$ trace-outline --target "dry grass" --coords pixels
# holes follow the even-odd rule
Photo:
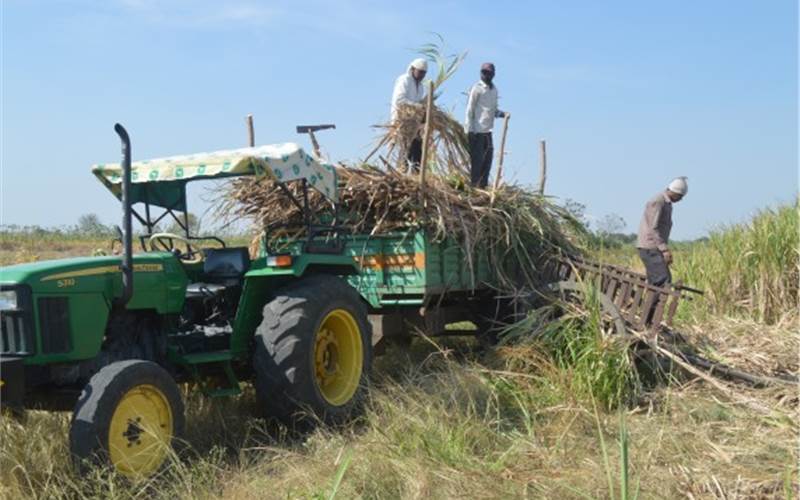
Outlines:
[[[377,378],[365,418],[345,429],[319,429],[306,438],[292,438],[249,416],[255,412],[252,393],[227,402],[191,397],[188,402],[188,442],[192,448],[182,460],[174,462],[160,479],[134,485],[101,474],[83,479],[75,477],[68,468],[66,442],[68,415],[31,412],[24,425],[4,417],[0,431],[0,471],[4,498],[37,497],[174,498],[328,498],[333,492],[340,498],[598,498],[619,496],[621,483],[620,430],[628,434],[629,495],[638,491],[639,498],[786,498],[790,491],[797,495],[796,455],[797,431],[796,401],[776,400],[769,391],[751,391],[751,396],[772,409],[768,416],[724,399],[701,383],[658,388],[643,395],[638,402],[619,411],[601,411],[574,389],[570,372],[551,364],[531,347],[507,347],[487,358],[476,357],[460,343],[438,349],[419,341],[410,352],[392,351],[378,362]]]
[[[753,320],[720,317],[708,319],[701,324],[694,324],[684,328],[696,338],[702,339],[702,352],[710,358],[741,369],[749,373],[766,376],[776,376],[800,373],[800,317],[796,312],[788,314],[774,325],[766,325]]]
[[[59,235],[50,235],[43,237],[39,235],[7,233],[0,233],[0,266],[37,261],[90,255],[99,250],[110,251],[110,240],[99,238],[87,238],[83,236]]]
[[[375,381],[365,417],[343,429],[320,428],[307,437],[291,436],[279,427],[258,420],[252,390],[232,400],[209,400],[184,387],[187,398],[187,449],[173,459],[162,475],[133,485],[98,470],[90,477],[77,477],[70,468],[67,445],[68,413],[29,412],[22,422],[5,415],[0,420],[0,497],[7,498],[464,498],[711,498],[715,499],[798,498],[798,480],[798,387],[782,385],[759,390],[721,381],[726,391],[685,376],[674,378],[671,384],[637,385],[611,410],[602,404],[602,384],[593,383],[591,364],[619,357],[588,330],[576,337],[593,357],[588,364],[578,357],[553,356],[565,346],[557,342],[507,346],[487,354],[477,354],[468,343],[452,341],[439,346],[417,340],[408,352],[395,347],[376,362]],[[685,319],[680,328],[705,355],[761,375],[798,374],[798,316],[785,313],[769,325],[755,320],[704,316],[702,322]]]
[[[105,254],[110,255],[120,252],[121,248],[119,241],[114,242],[108,237],[89,237],[77,233],[48,230],[42,234],[28,232],[0,231],[0,266],[74,257],[84,257]],[[248,245],[246,236],[236,235],[226,239],[229,246]],[[140,251],[137,236],[134,245],[134,254]]]

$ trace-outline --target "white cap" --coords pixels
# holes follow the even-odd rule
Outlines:
[[[410,67],[419,70],[423,71],[427,71],[428,68],[426,59],[421,58],[417,58],[411,62]]]
[[[677,194],[684,196],[688,193],[687,177],[679,177],[671,181],[667,189]]]

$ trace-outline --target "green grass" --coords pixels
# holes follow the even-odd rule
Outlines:
[[[601,307],[594,288],[589,288],[590,292],[582,307],[576,308],[564,305],[568,310],[557,312],[549,306],[533,312],[525,319],[507,328],[500,336],[507,342],[523,342],[541,351],[541,359],[554,364],[556,368],[566,374],[570,381],[570,390],[576,396],[583,397],[586,402],[597,402],[605,409],[613,409],[635,401],[641,391],[641,385],[631,355],[629,342],[610,334],[603,322]]]
[[[796,204],[761,211],[747,223],[725,227],[711,233],[707,241],[694,245],[688,250],[676,256],[673,275],[707,292],[702,303],[711,314],[721,314],[748,317],[766,323],[774,323],[787,314],[798,312],[798,285],[800,281],[800,242],[798,237],[800,225],[800,205]]]

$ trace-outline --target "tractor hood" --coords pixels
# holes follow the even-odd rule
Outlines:
[[[62,295],[96,293],[102,294],[109,303],[122,292],[121,256],[99,256],[43,261],[16,265],[0,268],[0,284],[4,289],[18,285],[27,285],[34,295]],[[168,252],[150,252],[133,256],[134,296],[129,308],[151,308],[161,312],[177,312],[181,310],[188,278],[176,256]]]
[[[98,257],[83,257],[40,261],[8,266],[0,268],[0,284],[10,284],[44,282],[55,280],[62,278],[73,278],[83,276],[92,276],[120,272],[121,256],[100,256]],[[156,255],[151,253],[148,257]]]
[[[71,288],[82,279],[95,278],[118,278],[121,273],[121,256],[99,256],[97,257],[83,257],[41,261],[14,265],[0,268],[0,284],[4,285],[19,284],[27,284],[32,286],[36,289],[53,287],[60,288]],[[149,273],[174,272],[183,273],[175,256],[167,252],[150,252],[134,256],[134,273]]]

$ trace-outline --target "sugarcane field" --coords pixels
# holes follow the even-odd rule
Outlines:
[[[0,4],[0,499],[226,499],[800,499],[800,194],[798,190],[798,2],[750,2],[594,3],[364,2],[71,0]]]

